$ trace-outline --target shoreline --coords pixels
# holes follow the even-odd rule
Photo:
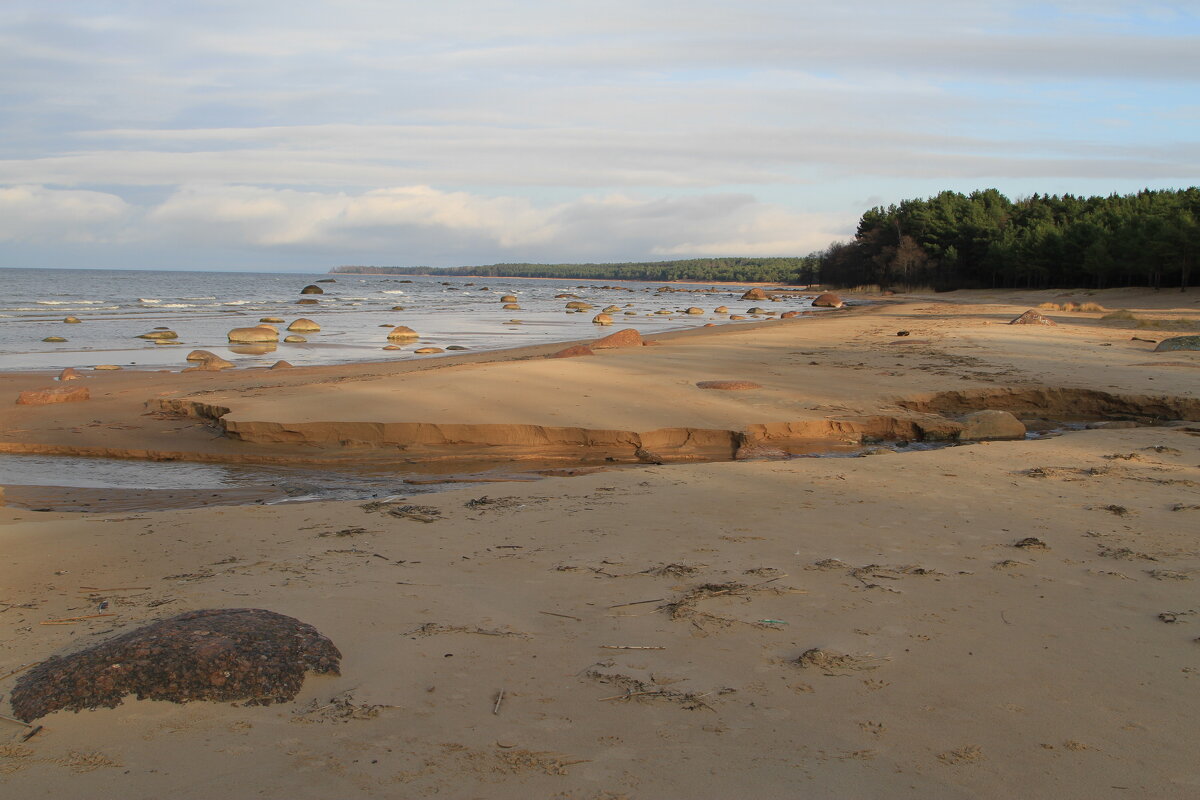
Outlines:
[[[900,454],[861,441],[869,457],[782,459],[762,450],[743,460],[654,464],[419,494],[397,481],[395,498],[149,510],[35,511],[0,505],[0,692],[8,697],[28,666],[193,609],[261,608],[296,618],[329,637],[341,653],[340,674],[307,674],[294,700],[267,705],[125,699],[118,707],[47,714],[32,739],[18,723],[0,730],[0,787],[20,797],[206,798],[216,793],[292,798],[430,796],[652,798],[758,796],[956,798],[1133,795],[1183,800],[1195,794],[1194,733],[1198,655],[1193,607],[1200,570],[1200,393],[1197,351],[1155,352],[1153,339],[1172,334],[1103,321],[1101,312],[1044,311],[1056,326],[1008,326],[1040,296],[907,297],[809,321],[775,321],[654,336],[659,344],[565,359],[472,353],[475,363],[314,367],[271,373],[108,373],[89,378],[90,401],[11,408],[0,427],[0,441],[129,448],[164,444],[208,455],[340,457],[360,461],[392,451],[423,461],[477,450],[510,457],[552,428],[585,432],[562,451],[634,460],[654,431],[661,456],[686,456],[707,446],[698,431],[726,431],[786,450],[802,425],[824,430],[826,441],[902,432],[900,422],[947,432],[979,407],[1016,413],[1030,429],[1067,415],[1095,417],[1099,427],[1036,440],[1000,440]],[[1104,297],[1149,318],[1200,320],[1200,307],[1127,292]],[[206,406],[258,441],[216,437],[212,421],[145,409],[145,401]],[[45,377],[4,375],[0,387],[8,397]],[[726,391],[698,387],[711,379],[753,382],[761,388]]]

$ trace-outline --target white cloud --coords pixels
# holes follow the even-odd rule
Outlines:
[[[110,241],[117,239],[122,225],[132,210],[123,200],[115,195],[93,191],[49,189],[39,186],[0,187],[0,241],[19,242],[52,242],[56,241],[79,242]]]

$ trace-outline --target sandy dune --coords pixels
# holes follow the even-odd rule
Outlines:
[[[0,675],[149,620],[196,608],[259,607],[294,616],[330,636],[344,654],[341,677],[309,676],[295,703],[263,707],[128,701],[116,709],[50,714],[27,743],[22,725],[0,721],[0,788],[11,797],[156,797],[815,798],[1197,797],[1200,789],[1195,727],[1200,669],[1200,353],[1152,351],[1164,330],[1102,324],[1099,313],[1049,312],[1057,327],[1015,327],[1004,322],[1059,293],[951,294],[804,319],[662,337],[658,345],[563,361],[536,358],[552,348],[426,364],[207,374],[111,374],[89,377],[90,402],[6,410],[0,444],[10,452],[100,452],[224,460],[545,459],[556,463],[633,463],[650,444],[669,462],[528,483],[489,484],[383,503],[316,503],[88,515],[0,508]],[[813,435],[842,440],[957,422],[962,412],[990,406],[1057,421],[1076,416],[1129,424],[1050,437],[857,457],[728,462],[740,444],[791,445]],[[1200,319],[1192,294],[1100,291],[1083,299],[1164,319]],[[717,393],[694,385],[713,378],[757,381],[762,390]],[[4,395],[48,384],[44,374],[0,377]],[[168,415],[163,410],[227,409],[223,420]],[[576,430],[577,439],[541,440],[532,430]],[[114,614],[51,626],[43,622],[95,613]],[[0,678],[6,696],[16,676]]]

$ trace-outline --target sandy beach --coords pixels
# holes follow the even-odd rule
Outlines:
[[[490,469],[531,479],[488,483],[384,501],[156,508],[129,513],[32,511],[13,488],[0,512],[0,715],[27,666],[195,608],[261,608],[293,616],[328,636],[342,653],[341,675],[308,675],[295,701],[266,706],[127,700],[117,708],[54,712],[27,725],[0,719],[0,792],[15,797],[202,797],[705,798],[1196,798],[1200,789],[1195,721],[1200,708],[1200,352],[1155,352],[1157,341],[1200,328],[1197,293],[1112,290],[1089,292],[967,292],[886,298],[813,317],[649,335],[645,346],[597,350],[590,357],[546,358],[572,342],[424,361],[217,372],[86,372],[87,401],[16,406],[19,393],[57,386],[49,373],[0,374],[0,452],[348,468],[367,463],[450,476]],[[1006,410],[1046,437],[956,444],[969,412]],[[1041,310],[1055,326],[1006,324],[1027,309],[1072,302],[1102,305],[1101,311]],[[1131,309],[1135,321],[1102,319],[1112,309]],[[701,387],[709,381],[741,381],[737,391]]]

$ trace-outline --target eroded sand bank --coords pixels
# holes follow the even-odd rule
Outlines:
[[[602,446],[572,443],[574,458],[633,460],[655,430],[724,431],[786,444],[789,425],[824,426],[832,437],[861,436],[864,418],[900,426],[989,406],[1054,415],[1139,419],[1148,426],[1079,431],[1047,440],[999,442],[866,458],[671,464],[532,483],[490,484],[385,504],[331,503],[102,515],[0,510],[0,674],[141,622],[199,607],[259,607],[294,616],[328,634],[345,655],[341,677],[309,677],[296,704],[257,708],[127,701],[120,708],[43,717],[44,731],[23,745],[16,724],[0,750],[0,783],[15,796],[543,797],[1193,797],[1200,788],[1193,734],[1200,663],[1195,586],[1200,578],[1200,438],[1192,416],[1200,387],[1197,353],[1152,353],[1160,333],[1100,324],[1100,314],[1055,313],[1053,329],[1002,324],[1048,296],[982,297],[958,294],[814,319],[662,339],[660,345],[566,360],[523,359],[430,368],[335,368],[269,373],[99,375],[88,379],[93,401],[5,413],[6,445],[222,459],[443,458],[508,446],[507,457],[525,458],[528,440],[495,443],[496,427],[619,432]],[[169,416],[144,401],[171,400],[231,409],[224,422],[305,431],[306,426],[426,424],[443,438],[217,436],[217,421]],[[1171,318],[1198,315],[1190,295],[1098,293],[1090,300]],[[757,381],[762,390],[720,394],[694,385],[713,378]],[[4,376],[6,394],[46,383],[45,376]],[[55,626],[41,622],[94,613],[103,600],[114,615]],[[658,441],[666,460],[711,456]]]

